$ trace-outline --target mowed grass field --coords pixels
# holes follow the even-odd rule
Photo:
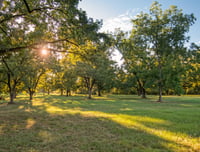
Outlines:
[[[29,102],[28,97],[22,96],[16,99],[16,104],[12,105],[8,105],[5,103],[0,103],[0,152],[200,152],[200,96],[179,96],[181,97],[172,96],[164,97],[164,103],[155,102],[158,97],[150,95],[148,99],[141,99],[137,96],[127,95],[112,95],[101,97],[95,97],[90,101],[84,96],[76,96],[68,97],[52,95],[50,96],[38,96],[34,98],[32,102]]]

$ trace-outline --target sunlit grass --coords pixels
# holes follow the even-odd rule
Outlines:
[[[144,100],[136,96],[109,96],[99,97],[92,100],[88,100],[83,96],[66,97],[52,96],[36,97],[31,103],[24,97],[18,98],[18,104],[9,106],[5,105],[0,105],[0,144],[0,151],[76,151],[100,151],[104,152],[117,151],[127,151],[162,152],[166,151],[177,152],[196,152],[200,151],[200,96],[168,97],[164,97],[164,103],[157,103],[153,95],[148,99]]]

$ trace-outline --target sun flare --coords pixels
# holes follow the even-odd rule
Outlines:
[[[41,52],[42,55],[47,55],[48,53],[49,52],[45,49],[42,49]]]

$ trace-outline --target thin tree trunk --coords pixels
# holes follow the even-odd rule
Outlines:
[[[86,86],[88,90],[88,99],[92,99],[92,90],[95,83],[95,79],[89,78],[90,77],[85,77]]]
[[[47,92],[49,96],[50,94],[50,89],[47,89]]]
[[[68,91],[68,89],[66,89],[66,96],[68,97],[69,96]]]
[[[7,83],[9,90],[10,98],[10,102],[7,104],[13,104],[14,102],[14,92],[11,85],[11,77],[10,73],[7,73],[8,81],[7,79],[8,82]]]
[[[63,91],[63,89],[59,90],[61,91],[61,96],[63,96],[64,89]]]
[[[33,98],[34,91],[29,87],[28,89],[29,93],[29,100],[32,100]]]
[[[169,95],[169,89],[166,90],[166,95]]]
[[[137,95],[140,96],[141,95],[141,91],[140,91],[139,87],[136,87],[137,91]]]
[[[101,91],[102,90],[98,89],[98,96],[101,97],[102,95],[101,96]]]
[[[66,89],[66,94],[67,98],[69,96],[71,96],[70,90],[68,89]]]
[[[145,100],[146,96],[146,91],[144,87],[141,88],[142,94],[142,98],[144,98]]]
[[[138,77],[136,72],[134,72],[134,74],[136,78],[138,86],[137,89],[138,96],[141,96],[142,98],[146,98],[146,91],[144,87],[145,82],[141,82],[139,78],[140,77]]]
[[[142,98],[146,98],[146,91],[139,79],[137,80],[138,82],[139,88],[138,86],[139,93]]]
[[[159,75],[158,88],[159,86],[158,90],[159,88],[158,92],[159,90],[159,97],[158,102],[162,102],[162,68],[160,56],[158,58],[158,63]]]
[[[29,99],[32,100],[33,99],[34,91],[30,91],[29,94]]]
[[[9,104],[14,104],[14,94],[15,96],[14,91],[11,90],[10,93],[10,100]]]
[[[88,90],[88,99],[92,99],[92,88],[89,87]]]
[[[17,93],[18,92],[14,91],[14,99],[18,98],[17,97]]]
[[[188,93],[187,88],[184,89],[185,91],[186,96]]]
[[[158,102],[162,102],[162,88],[163,87],[159,86],[159,97]]]
[[[29,100],[32,100],[33,98],[33,97],[32,93],[29,93]]]

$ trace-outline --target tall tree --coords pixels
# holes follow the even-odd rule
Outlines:
[[[118,49],[121,53],[123,57],[124,61],[124,67],[127,72],[125,72],[129,75],[127,78],[127,82],[131,83],[130,82],[130,80],[132,80],[131,84],[134,85],[135,82],[136,84],[136,88],[139,96],[140,94],[142,98],[146,98],[146,88],[151,86],[154,78],[152,75],[154,71],[154,67],[155,61],[152,57],[151,52],[146,49],[146,45],[144,44],[133,35],[129,35],[125,33],[121,32],[119,32],[117,36],[117,42],[118,40],[117,47]]]
[[[1,56],[2,68],[3,73],[1,73],[1,77],[2,79],[0,81],[6,84],[7,86],[10,97],[10,102],[8,103],[12,104],[14,103],[14,99],[16,95],[17,90],[17,86],[19,86],[21,84],[23,76],[23,68],[27,60],[26,51],[28,50],[23,50],[23,51],[16,53],[12,53],[12,55],[7,56]]]
[[[81,48],[80,49],[81,54],[79,56],[76,67],[77,71],[77,74],[84,80],[86,88],[87,88],[88,92],[88,98],[91,99],[92,91],[95,85],[96,85],[100,92],[101,90],[101,89],[105,88],[105,83],[106,85],[110,84],[107,82],[112,80],[111,79],[113,74],[112,61],[110,61],[109,57],[109,53],[108,49],[111,43],[105,39],[97,39],[97,42],[96,40],[92,41],[88,41],[87,45],[85,45]]]
[[[0,13],[0,53],[0,57],[8,56],[15,57],[14,54],[18,54],[18,52],[23,52],[24,50],[31,51],[40,51],[45,47],[47,51],[58,52],[68,52],[69,48],[78,46],[85,43],[89,39],[93,39],[102,23],[102,21],[92,19],[87,17],[86,12],[78,8],[78,4],[80,0],[72,0],[68,1],[64,0],[49,0],[45,1],[41,0],[28,0],[30,1],[24,0],[15,1],[9,0],[4,0],[1,6]],[[1,60],[5,66],[5,60]],[[15,71],[10,71],[11,74]]]
[[[146,47],[146,49],[150,51],[155,55],[155,59],[157,60],[157,65],[158,73],[157,71],[158,79],[159,97],[158,101],[161,102],[162,100],[163,82],[163,74],[164,60],[165,62],[167,56],[172,55],[178,55],[184,46],[185,42],[190,38],[185,35],[189,30],[189,27],[194,23],[195,19],[194,15],[193,14],[187,15],[189,14],[183,14],[182,10],[180,10],[175,6],[170,6],[170,8],[163,11],[161,8],[161,6],[158,2],[154,2],[151,7],[150,10],[149,14],[147,13],[141,13],[135,17],[137,18],[132,20],[133,25],[133,29],[131,35]]]
[[[26,55],[28,59],[27,60],[25,64],[22,72],[24,75],[22,79],[22,80],[24,84],[24,89],[26,89],[29,94],[30,100],[32,100],[35,93],[40,80],[42,76],[43,75],[44,75],[47,68],[48,68],[49,64],[51,64],[52,60],[51,59],[50,54],[42,54],[41,52],[29,51]]]
[[[66,96],[70,96],[71,95],[71,91],[74,91],[75,90],[77,85],[76,86],[77,79],[78,77],[77,72],[75,68],[75,64],[76,60],[74,54],[65,54],[61,60],[60,62],[60,66],[61,70],[60,73],[62,73],[60,81],[61,81],[62,86],[65,90],[66,92]]]
[[[39,49],[43,46],[50,48],[47,50],[56,51],[65,51],[62,46],[65,45],[69,47],[72,45],[79,46],[77,45],[85,42],[85,38],[93,37],[94,34],[98,28],[101,23],[101,21],[90,19],[87,17],[86,12],[78,8],[79,0],[73,0],[68,1],[58,0],[51,0],[45,1],[37,0],[31,1],[24,0],[14,1],[8,0],[4,0],[2,7],[0,11],[1,18],[0,19],[0,43],[2,44],[0,48],[0,53],[2,54],[15,51],[19,51],[24,48]],[[14,31],[19,30],[27,36],[20,36],[19,32]],[[33,37],[38,37],[34,39]]]
[[[190,90],[190,93],[196,94],[200,94],[200,74],[199,76],[200,70],[200,46],[196,44],[193,43],[190,48],[188,52],[188,57],[186,61],[185,61],[187,65],[187,69],[185,73],[184,80],[184,85],[185,89]]]

